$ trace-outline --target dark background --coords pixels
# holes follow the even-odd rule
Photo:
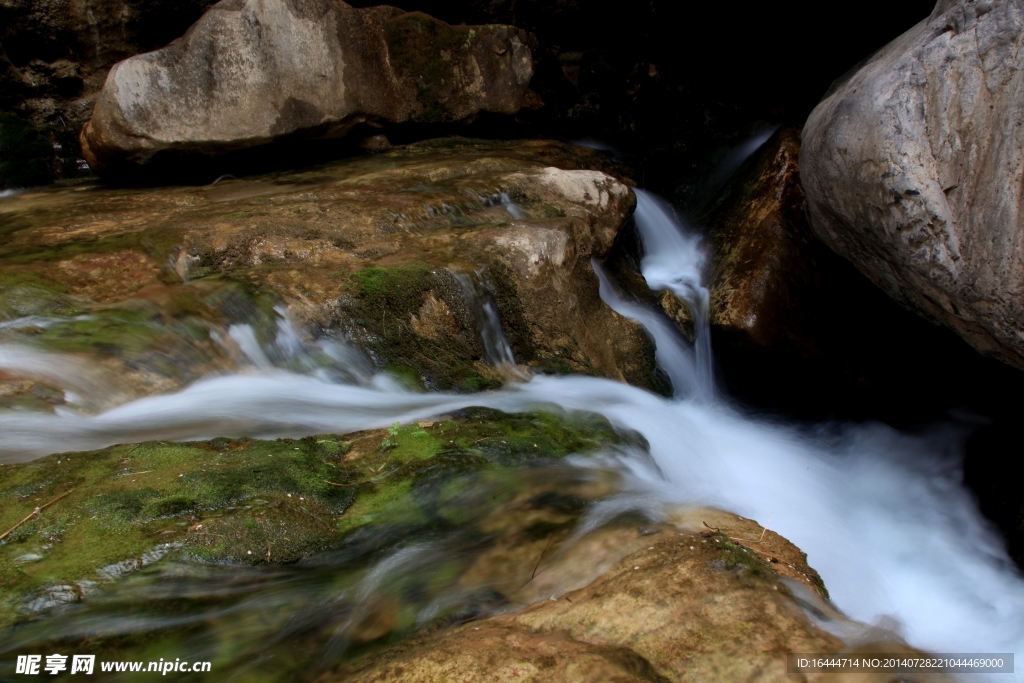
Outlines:
[[[587,2],[580,0],[397,0],[394,4],[408,11],[422,11],[452,23],[511,23],[536,35],[534,88],[546,103],[544,109],[520,115],[521,134],[548,135],[572,140],[595,139],[610,145],[638,171],[638,181],[684,205],[721,154],[740,140],[772,124],[801,125],[833,81],[931,13],[934,0],[864,1],[855,3],[787,2],[696,2],[656,0],[641,3]],[[351,5],[369,6],[374,0],[355,0]]]

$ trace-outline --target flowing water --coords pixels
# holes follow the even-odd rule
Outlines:
[[[483,345],[486,359],[489,365],[497,369],[507,379],[524,379],[528,376],[519,367],[515,360],[511,346],[503,330],[499,316],[497,304],[492,293],[479,274],[453,273],[463,290],[463,298],[473,317]]]
[[[0,461],[17,461],[55,451],[92,449],[119,442],[201,439],[224,435],[272,437],[347,432],[421,420],[478,405],[511,413],[540,408],[597,412],[622,429],[638,432],[648,442],[650,456],[627,450],[614,454],[619,470],[630,471],[628,504],[658,516],[657,502],[717,506],[759,521],[798,545],[824,579],[835,604],[852,618],[896,630],[914,646],[936,652],[1012,652],[1024,649],[1024,582],[959,481],[965,427],[951,422],[909,435],[878,424],[793,426],[749,416],[714,394],[705,290],[700,279],[704,257],[698,237],[686,233],[667,207],[647,193],[638,192],[637,222],[645,252],[641,270],[652,289],[667,289],[685,301],[696,322],[696,350],[692,349],[665,318],[619,296],[597,266],[603,299],[619,312],[643,324],[657,344],[657,360],[674,384],[672,399],[609,380],[574,376],[538,376],[481,394],[411,393],[382,375],[373,375],[348,347],[312,348],[284,327],[270,349],[243,327],[233,327],[228,336],[250,362],[246,371],[204,379],[178,392],[130,401],[95,415],[67,408],[52,412],[0,412]],[[284,641],[308,648],[332,642],[335,655],[348,647],[382,589],[436,571],[446,562],[470,562],[474,543],[457,534],[399,548],[368,566],[363,555],[329,556],[299,566],[235,571],[229,581],[218,568],[175,566],[164,573],[165,603],[144,578],[127,582],[120,596],[136,591],[162,607],[159,612],[119,598],[57,621],[42,619],[0,650],[87,633],[133,633],[185,624],[199,633],[218,618],[230,624],[230,642],[247,642],[244,652],[277,652]],[[420,591],[410,624],[425,623],[435,616],[484,609],[485,593],[479,585],[460,594],[444,582]],[[3,346],[0,360],[83,391],[91,388],[70,358]],[[595,476],[594,465],[579,464],[540,474],[540,478],[573,480]],[[329,374],[296,361],[311,354],[327,355],[349,372]],[[482,311],[481,328],[500,326],[483,290],[470,283]],[[487,351],[493,363],[516,364],[495,334]],[[267,616],[260,620],[235,618],[258,610]],[[327,605],[338,606],[329,616],[315,618]]]

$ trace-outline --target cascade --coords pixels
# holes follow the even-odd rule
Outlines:
[[[508,379],[524,379],[526,376],[516,363],[511,346],[504,332],[498,313],[497,304],[492,293],[478,274],[452,273],[462,288],[463,299],[469,309],[482,341],[487,362]]]
[[[714,397],[713,368],[709,323],[710,313],[710,294],[701,281],[706,258],[698,236],[686,233],[671,207],[655,196],[643,190],[635,190],[637,205],[634,217],[643,250],[640,266],[642,274],[652,290],[667,290],[684,302],[694,321],[696,360],[696,390],[701,397],[710,400]]]
[[[1010,652],[1024,648],[1024,582],[1006,557],[998,538],[960,482],[964,428],[956,424],[936,425],[918,434],[905,434],[880,424],[794,426],[752,417],[714,399],[706,292],[699,277],[705,260],[698,239],[683,232],[667,207],[649,193],[638,192],[638,224],[644,249],[642,273],[653,290],[667,289],[685,301],[697,323],[696,351],[660,315],[621,298],[598,267],[602,296],[610,306],[644,325],[657,344],[657,361],[673,381],[676,397],[666,398],[612,380],[575,376],[538,376],[481,394],[413,393],[359,366],[338,375],[270,366],[270,353],[249,347],[257,339],[240,328],[231,335],[256,367],[199,381],[178,392],[130,401],[96,414],[63,407],[53,413],[0,411],[0,463],[27,460],[58,450],[89,450],[127,441],[208,439],[221,435],[271,437],[348,432],[422,420],[476,405],[513,412],[549,407],[600,413],[618,427],[640,433],[647,442],[655,468],[639,453],[620,455],[632,473],[629,504],[656,517],[656,502],[717,506],[765,523],[807,552],[809,563],[820,572],[836,605],[854,619],[895,630],[914,646],[935,652]],[[17,363],[42,377],[81,376],[78,359],[0,345],[0,364]],[[491,300],[472,284],[490,361],[515,365]],[[387,563],[356,590],[371,591],[393,571]],[[70,616],[52,622],[66,633],[88,628]],[[340,346],[323,352],[339,363],[357,362]],[[302,347],[288,333],[278,337],[278,353]],[[401,558],[413,563],[436,554],[409,548]]]

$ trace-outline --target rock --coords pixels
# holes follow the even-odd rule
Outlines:
[[[711,292],[711,322],[718,336],[730,335],[742,338],[742,343],[756,347],[807,346],[812,326],[805,304],[808,292],[820,282],[819,265],[812,252],[813,237],[804,218],[804,199],[801,187],[798,157],[800,149],[799,129],[785,128],[778,132],[754,158],[750,170],[737,176],[735,185],[719,195],[717,202],[708,209],[701,222],[710,227],[709,239],[713,249],[708,287]]]
[[[22,647],[42,647],[65,628],[64,645],[83,642],[77,628],[102,616],[164,617],[184,594],[202,604],[175,623],[149,630],[144,641],[86,634],[99,656],[131,655],[189,641],[194,657],[219,661],[222,674],[246,670],[256,651],[268,656],[260,667],[268,679],[302,671],[315,681],[476,681],[514,672],[538,680],[751,680],[786,680],[786,652],[843,652],[845,644],[813,623],[805,610],[869,646],[880,634],[846,619],[827,603],[824,585],[797,547],[754,521],[709,508],[664,507],[655,522],[623,514],[583,533],[595,505],[621,497],[623,481],[611,470],[581,467],[581,458],[616,448],[645,448],[633,434],[616,432],[601,416],[583,413],[506,413],[473,407],[434,421],[343,435],[323,434],[300,439],[261,440],[220,438],[191,443],[151,442],[49,456],[31,463],[0,466],[0,528],[8,529],[34,506],[67,494],[0,543],[0,629],[33,618],[37,626],[23,630]],[[47,613],[69,603],[82,603],[56,619]],[[904,651],[899,642],[887,642],[885,652]],[[559,461],[573,454],[572,467]]]
[[[104,0],[85,4],[60,0],[13,0],[0,6],[0,110],[16,112],[36,124],[65,122],[70,125],[87,120],[110,67],[116,62],[136,54],[159,48],[179,36],[213,4],[212,0]]]
[[[1008,0],[981,3],[941,0],[930,16],[870,58],[817,106],[804,127],[800,166],[814,233],[859,269],[900,304],[954,330],[978,350],[1024,369],[1024,231],[1021,220],[1021,186],[1024,181],[1024,138],[1020,127],[1024,112],[1024,76],[1019,55],[1024,38],[1020,6]]]
[[[582,500],[605,497],[614,486],[573,483],[571,477],[549,475],[539,482],[529,467],[550,467],[566,455],[584,455],[631,442],[600,417],[587,414],[510,414],[475,408],[429,425],[271,441],[221,438],[200,442],[127,444],[90,452],[65,453],[18,465],[0,464],[0,533],[9,529],[37,506],[70,492],[44,514],[17,528],[0,547],[0,629],[60,604],[84,598],[67,586],[86,583],[106,589],[125,576],[170,555],[184,562],[244,565],[288,564],[343,545],[362,548],[364,564],[384,545],[445,526],[482,527],[495,543],[488,556],[462,559],[459,571],[467,580],[522,585],[529,568],[510,573],[496,558],[514,552],[535,552],[533,545],[549,541],[528,532],[541,519],[563,539],[586,507],[581,503],[570,515],[546,505],[545,498],[576,495]],[[497,493],[482,504],[455,498],[445,484]]]
[[[128,193],[86,185],[23,193],[0,204],[9,237],[0,252],[0,336],[6,342],[62,354],[62,372],[48,374],[49,360],[0,354],[0,371],[67,389],[95,410],[138,396],[171,391],[208,374],[235,370],[253,364],[334,366],[319,350],[318,339],[344,339],[376,364],[408,379],[415,387],[467,391],[496,386],[506,378],[488,359],[474,307],[491,295],[516,361],[536,372],[578,372],[653,387],[653,348],[640,328],[603,306],[589,260],[606,256],[634,204],[628,186],[599,168],[614,172],[600,154],[551,142],[493,143],[448,139],[402,147],[307,170],[240,179],[226,178],[205,187],[152,188]],[[298,335],[286,354],[277,342],[283,326]],[[11,389],[11,402],[23,401],[29,389]],[[467,277],[479,286],[472,295],[458,277]],[[89,363],[71,363],[73,354]]]
[[[998,361],[983,357],[949,330],[941,328],[904,309],[818,239],[808,223],[800,175],[800,130],[783,127],[739,168],[693,223],[706,228],[709,262],[706,278],[711,296],[711,333],[718,374],[732,395],[766,410],[780,411],[810,419],[837,417],[863,419],[870,416],[901,425],[939,418],[952,405],[966,405],[986,415],[1005,408],[998,397],[1020,393],[1021,377]],[[692,337],[692,321],[684,306],[670,294],[663,293],[658,302],[684,333]],[[909,364],[891,349],[894,337],[917,352],[918,363]],[[936,364],[956,368],[956,372],[934,373]]]
[[[92,169],[101,172],[147,164],[172,155],[215,155],[300,136],[322,138],[342,138],[358,124],[462,122],[484,112],[514,114],[525,104],[533,68],[529,34],[507,25],[452,26],[421,13],[409,13],[387,6],[357,9],[333,0],[225,0],[212,7],[184,36],[162,49],[125,60],[112,67],[92,115],[82,132],[82,150]]]
[[[786,670],[786,652],[839,652],[844,646],[836,637],[812,625],[793,597],[814,603],[813,593],[821,589],[798,549],[769,531],[761,543],[730,539],[757,539],[763,533],[756,523],[725,513],[707,509],[685,511],[653,536],[618,529],[617,542],[632,549],[589,584],[540,596],[541,600],[520,612],[474,621],[395,645],[322,675],[316,682],[464,682],[487,680],[668,682],[672,681],[792,681]],[[890,642],[893,651],[908,650],[905,646]],[[811,675],[806,680],[843,680]],[[717,530],[709,530],[701,521],[712,523]]]

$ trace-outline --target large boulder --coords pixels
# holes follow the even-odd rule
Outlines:
[[[1024,8],[1012,0],[975,1],[939,0],[931,16],[881,50],[829,94],[812,113],[804,129],[800,166],[814,232],[902,305],[951,328],[981,352],[1024,368],[1024,230],[1021,221],[1024,178],[1024,78],[1020,53],[1024,40]]]
[[[710,291],[711,334],[718,375],[733,396],[759,406],[812,419],[841,416],[862,419],[869,416],[900,424],[926,421],[944,414],[951,405],[968,405],[974,410],[989,415],[1002,408],[997,397],[1019,391],[1021,378],[1002,363],[982,356],[954,334],[901,307],[814,235],[808,221],[800,167],[800,128],[786,126],[777,131],[733,175],[692,221],[706,230],[708,251],[707,286]],[[685,334],[692,335],[693,323],[684,305],[669,293],[662,293],[658,302]],[[915,351],[915,364],[892,352],[893,338]],[[954,373],[934,373],[937,366],[956,368]]]
[[[541,373],[572,372],[604,376],[654,388],[654,349],[641,328],[604,306],[590,259],[606,257],[636,201],[628,186],[614,177],[605,157],[591,150],[549,142],[477,142],[456,138],[420,143],[310,169],[223,181],[202,187],[149,188],[132,192],[86,185],[29,191],[2,201],[0,219],[9,231],[0,258],[0,342],[61,354],[62,361],[42,361],[0,350],[0,404],[47,410],[68,389],[85,408],[100,409],[134,397],[172,391],[205,376],[268,363],[303,371],[328,362],[317,349],[318,340],[345,338],[376,363],[422,388],[469,391],[495,386],[505,379],[481,339],[488,326],[477,318],[491,300],[515,361]],[[238,343],[239,326],[246,326],[255,337]],[[297,347],[282,325],[293,327],[301,339]],[[73,357],[88,361],[73,372],[67,364]],[[467,279],[476,281],[477,292],[467,291]]]
[[[342,137],[360,123],[449,122],[466,120],[483,112],[513,114],[527,102],[533,69],[529,34],[507,25],[451,26],[421,13],[408,13],[386,6],[357,9],[333,0],[224,0],[210,9],[184,36],[163,49],[128,59],[113,66],[81,137],[84,155],[95,171],[148,163],[166,152],[213,155],[268,143],[297,134],[313,137]]]

